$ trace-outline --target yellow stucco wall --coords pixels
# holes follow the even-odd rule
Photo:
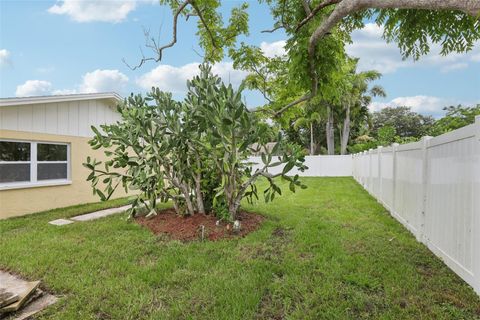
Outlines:
[[[90,182],[85,181],[90,171],[83,167],[82,163],[86,161],[87,155],[102,161],[106,158],[101,150],[92,150],[88,143],[89,138],[73,136],[67,136],[36,133],[5,130],[0,130],[0,138],[36,141],[45,141],[70,143],[71,175],[71,184],[67,185],[23,188],[22,189],[0,190],[0,219],[28,214],[46,210],[74,205],[84,203],[100,201],[99,197],[92,194],[92,190]],[[115,198],[127,196],[120,187],[111,198]]]

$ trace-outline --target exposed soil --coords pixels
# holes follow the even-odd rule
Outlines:
[[[265,218],[260,215],[243,211],[239,214],[237,218],[241,223],[241,227],[239,231],[234,231],[232,223],[221,221],[217,227],[216,223],[218,219],[212,214],[207,215],[203,214],[197,214],[185,217],[177,215],[173,209],[166,209],[161,211],[155,216],[150,218],[142,217],[135,218],[136,222],[150,229],[154,234],[161,235],[166,235],[172,239],[186,241],[201,240],[202,234],[202,225],[205,227],[204,232],[204,238],[213,241],[226,238],[242,237],[257,229]]]

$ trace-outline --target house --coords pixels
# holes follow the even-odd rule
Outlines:
[[[93,195],[90,182],[85,181],[90,171],[81,165],[89,155],[101,161],[106,158],[102,151],[92,150],[88,143],[93,135],[91,126],[114,123],[122,118],[116,110],[116,104],[123,99],[117,93],[95,93],[91,94],[80,94],[0,99],[0,219],[83,203],[99,201],[98,197]],[[117,197],[126,195],[118,192]]]

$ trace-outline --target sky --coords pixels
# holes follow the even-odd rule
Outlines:
[[[195,19],[179,19],[178,42],[174,47],[166,50],[160,63],[149,62],[137,70],[131,70],[122,59],[133,65],[138,63],[143,54],[147,56],[152,55],[145,46],[144,29],[149,30],[162,44],[171,41],[172,15],[170,9],[160,6],[156,0],[81,0],[47,1],[0,0],[0,97],[27,96],[115,91],[124,96],[132,93],[144,93],[154,86],[173,93],[176,98],[181,99],[186,89],[186,80],[197,74],[198,64],[202,61],[201,50],[197,44]],[[398,49],[394,43],[387,44],[381,37],[383,28],[368,22],[365,27],[352,33],[353,43],[346,48],[349,54],[360,58],[359,66],[361,70],[375,69],[384,75],[375,83],[384,87],[387,98],[375,98],[370,107],[373,112],[388,106],[409,105],[413,111],[440,117],[444,106],[460,104],[472,105],[480,102],[480,43],[476,44],[472,52],[440,56],[438,47],[433,46],[431,52],[416,62],[410,59],[402,60]],[[266,55],[272,56],[284,53],[283,47],[286,37],[281,31],[273,33],[260,33],[265,29],[270,29],[273,24],[268,7],[249,0],[250,35],[239,39],[248,43],[260,46]],[[213,70],[229,83],[239,84],[245,75],[243,71],[234,70],[231,61],[226,60],[214,66]],[[255,107],[264,103],[262,96],[256,92],[246,92],[246,99],[248,107]],[[231,8],[239,5],[241,1],[224,1],[223,17],[228,17]]]

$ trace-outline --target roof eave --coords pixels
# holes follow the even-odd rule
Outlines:
[[[62,95],[40,96],[27,97],[9,98],[4,98],[0,99],[0,107],[5,106],[11,106],[32,104],[53,103],[74,101],[93,100],[113,100],[119,102],[124,99],[118,94],[114,92],[105,92],[103,93],[92,93],[80,94]]]

